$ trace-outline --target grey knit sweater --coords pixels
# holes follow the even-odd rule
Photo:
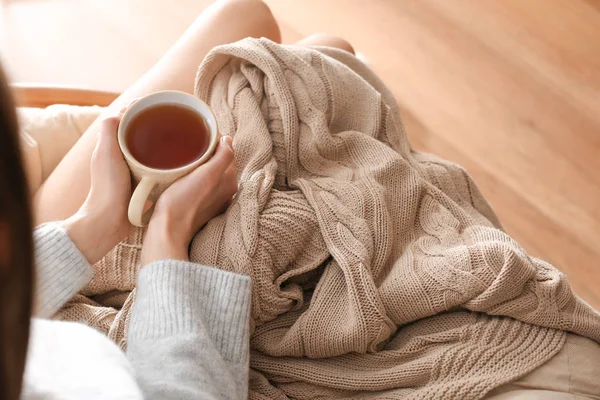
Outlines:
[[[247,397],[249,352],[249,338],[248,325],[251,285],[251,278],[184,261],[164,260],[144,266],[138,277],[136,302],[132,312],[128,340],[127,357],[132,366],[140,389],[146,399],[201,399],[208,398],[239,399]],[[34,233],[37,262],[37,316],[50,317],[91,280],[93,269],[62,228],[54,223],[38,227]]]

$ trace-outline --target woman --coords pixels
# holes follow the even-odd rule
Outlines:
[[[247,388],[248,340],[247,333],[250,287],[250,278],[187,262],[187,248],[194,233],[211,218],[222,210],[237,188],[230,137],[222,138],[215,154],[210,161],[173,185],[159,199],[144,242],[142,261],[144,266],[138,281],[139,297],[132,315],[127,357],[112,343],[100,334],[80,324],[34,319],[25,376],[22,383],[30,315],[50,317],[90,281],[93,273],[91,266],[127,235],[129,227],[126,210],[131,191],[129,170],[120,152],[116,138],[119,116],[103,118],[98,142],[91,160],[91,190],[79,211],[64,221],[42,225],[35,230],[32,245],[26,185],[19,155],[15,113],[3,78],[1,86],[0,130],[0,250],[2,306],[0,310],[2,355],[0,367],[2,399],[17,399],[23,385],[23,398],[143,398],[160,398],[243,397]],[[37,266],[33,273],[33,244],[36,250]],[[219,338],[212,337],[217,328],[226,328]],[[36,294],[32,297],[35,276]]]
[[[91,266],[127,235],[130,229],[126,211],[131,192],[129,170],[120,152],[116,138],[117,127],[125,105],[137,97],[163,88],[191,91],[197,66],[212,47],[251,36],[280,40],[279,29],[268,8],[259,0],[230,1],[224,0],[208,8],[161,61],[111,105],[105,115],[95,122],[57,168],[37,194],[34,203],[38,223],[57,221],[38,226],[31,237],[32,224],[26,182],[18,147],[18,132],[14,108],[4,77],[0,76],[0,270],[0,399],[35,398],[87,399],[134,398],[245,398],[247,393],[249,348],[248,329],[250,281],[247,277],[188,262],[188,246],[195,232],[224,208],[237,189],[234,159],[230,138],[224,136],[211,160],[174,184],[159,198],[149,225],[142,249],[142,269],[138,278],[138,292],[129,329],[127,355],[100,333],[80,324],[47,320],[91,280],[93,272]],[[316,35],[304,40],[301,44],[334,46],[353,51],[345,41],[330,36]],[[37,259],[34,272],[34,246]]]

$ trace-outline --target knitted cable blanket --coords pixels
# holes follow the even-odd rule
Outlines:
[[[323,398],[398,399],[478,399],[499,385],[515,379],[539,367],[562,348],[567,330],[600,341],[600,315],[573,294],[563,274],[552,266],[529,255],[502,230],[498,220],[468,174],[459,166],[410,148],[393,95],[368,68],[352,55],[337,49],[282,46],[265,39],[249,39],[216,48],[202,61],[196,81],[196,94],[213,108],[222,134],[233,136],[240,189],[226,213],[213,219],[196,236],[189,252],[192,261],[251,276],[253,282],[250,379],[251,399]],[[94,282],[62,311],[61,318],[87,321],[125,347],[128,314],[133,300],[142,234],[137,230],[96,266]]]

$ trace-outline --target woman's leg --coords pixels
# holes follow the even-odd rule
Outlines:
[[[279,28],[268,7],[260,0],[221,0],[208,7],[188,29],[175,45],[148,72],[126,91],[107,109],[106,113],[113,113],[129,103],[134,99],[159,90],[169,89],[193,92],[195,76],[199,65],[207,53],[214,47],[222,44],[231,43],[246,37],[265,37],[280,43],[280,33]],[[77,211],[88,194],[90,182],[90,160],[96,141],[99,121],[95,121],[60,163],[35,195],[34,202],[34,211],[37,223],[65,219]]]
[[[349,52],[353,54],[355,53],[354,49],[348,41],[339,37],[333,35],[322,33],[318,33],[309,36],[296,43],[299,45],[308,47],[313,46],[325,46],[338,48]]]

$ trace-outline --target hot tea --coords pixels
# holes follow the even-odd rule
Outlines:
[[[207,150],[210,140],[209,130],[203,118],[195,111],[184,106],[172,104],[159,104],[146,109],[133,117],[126,128],[125,139],[128,150],[137,161],[146,166],[155,169],[173,169],[185,166],[200,158]]]

